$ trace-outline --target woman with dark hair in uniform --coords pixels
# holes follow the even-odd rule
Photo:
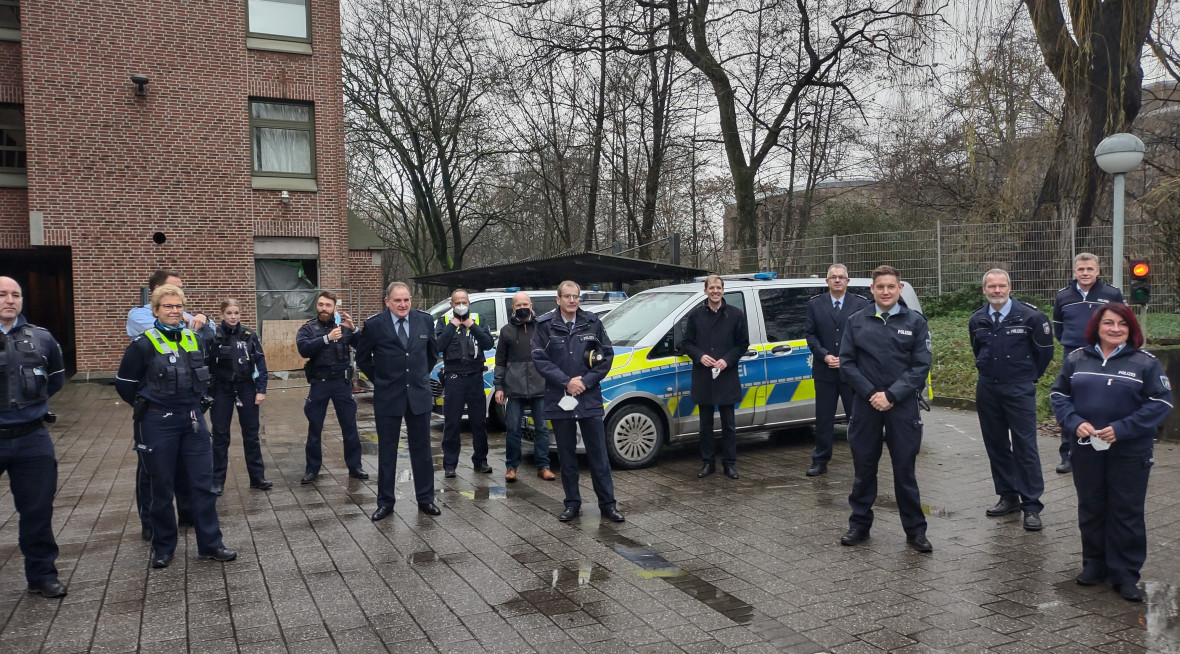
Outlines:
[[[213,382],[212,389],[213,404],[210,414],[213,450],[213,492],[220,496],[224,489],[228,463],[228,451],[230,440],[230,424],[236,406],[242,435],[242,442],[251,488],[268,491],[274,484],[265,478],[265,470],[259,437],[259,411],[267,390],[267,371],[263,349],[256,331],[240,323],[241,309],[237,299],[225,299],[220,306],[222,321],[216,329],[208,353]]]
[[[1140,348],[1145,340],[1132,310],[1122,303],[1111,303],[1098,307],[1087,326],[1085,337],[1087,345],[1066,353],[1060,372],[1049,395],[1055,416],[1067,434],[1073,435],[1069,454],[1078,498],[1078,517],[1082,540],[1083,570],[1075,577],[1078,585],[1091,586],[1110,580],[1114,590],[1127,601],[1142,602],[1142,596],[1137,586],[1147,551],[1144,513],[1149,473],[1153,463],[1153,441],[1158,427],[1172,408],[1171,386],[1158,359]]]

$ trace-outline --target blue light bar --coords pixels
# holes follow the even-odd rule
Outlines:
[[[761,272],[754,275],[754,279],[759,280],[772,280],[778,277],[776,272]]]
[[[516,287],[509,287],[505,288],[505,292],[514,292],[512,293],[519,292],[522,288],[518,286]]]

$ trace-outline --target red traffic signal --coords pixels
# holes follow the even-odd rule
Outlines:
[[[1150,267],[1147,261],[1131,261],[1131,274],[1136,279],[1143,279],[1147,277],[1150,271]]]
[[[1150,264],[1145,260],[1132,260],[1128,263],[1131,275],[1131,284],[1129,297],[1130,303],[1141,305],[1147,305],[1150,299]]]

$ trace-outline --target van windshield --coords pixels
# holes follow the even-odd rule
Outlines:
[[[645,293],[632,297],[605,316],[602,320],[608,336],[614,345],[626,347],[634,347],[656,327],[661,321],[678,308],[689,298],[698,293],[692,292],[664,292],[662,293]]]

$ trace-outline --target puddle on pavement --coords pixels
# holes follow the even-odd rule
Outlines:
[[[948,511],[943,507],[937,507],[922,503],[921,507],[924,514],[930,516],[942,518],[949,518],[953,516],[953,512]],[[891,496],[879,495],[875,503],[876,508],[888,507],[897,510],[897,505],[896,500]]]
[[[1145,581],[1146,612],[1141,624],[1147,631],[1145,646],[1148,652],[1173,652],[1180,651],[1180,592],[1180,587],[1155,581]]]
[[[410,554],[407,558],[407,563],[412,564],[421,564],[438,562],[439,559],[436,553],[432,551],[418,551]]]
[[[459,494],[470,499],[478,500],[495,499],[504,499],[507,495],[505,486],[492,486],[490,487],[480,487],[473,490],[475,491],[458,491]]]
[[[572,570],[564,568],[553,569],[551,572],[550,587],[555,588],[567,588],[586,585],[606,580],[610,576],[604,569],[589,562],[581,562],[577,570]]]

